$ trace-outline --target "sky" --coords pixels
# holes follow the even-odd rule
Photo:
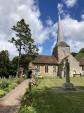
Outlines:
[[[58,11],[60,12],[63,30],[64,36],[64,40],[70,45],[72,53],[73,52],[77,52],[81,49],[79,48],[84,48],[84,1],[82,0],[0,0],[0,51],[4,50],[8,50],[9,52],[10,58],[12,58],[17,55],[18,55],[18,53],[14,45],[8,42],[11,38],[11,37],[15,37],[15,33],[11,29],[13,25],[16,25],[17,21],[19,21],[23,18],[24,18],[26,23],[29,24],[31,30],[32,36],[32,37],[35,41],[36,44],[39,49],[39,54],[48,55],[52,55],[52,51],[57,41],[57,29],[58,15]]]

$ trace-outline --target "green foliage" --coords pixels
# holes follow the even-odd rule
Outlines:
[[[78,53],[76,56],[77,59],[80,59],[84,57],[84,53]]]
[[[38,50],[34,42],[34,41],[31,36],[31,31],[29,27],[30,26],[26,24],[24,19],[21,19],[21,20],[17,22],[15,26],[13,26],[12,30],[15,31],[15,32],[17,39],[15,37],[11,37],[13,38],[9,41],[15,45],[19,53],[18,62],[18,67],[20,64],[20,60],[22,52],[22,50],[29,56],[35,55],[33,56],[37,55],[38,51]]]
[[[4,75],[7,79],[9,75],[8,71],[9,63],[10,62],[9,59],[9,55],[7,50],[4,51],[4,50],[0,52],[0,77],[2,78]]]
[[[36,56],[31,56],[27,54],[28,55],[23,54],[20,59],[20,66],[21,64],[22,68],[23,66],[26,71],[28,69],[28,65],[31,60],[32,62],[32,59]]]
[[[23,106],[25,102],[27,105],[31,105],[32,103],[32,92],[30,91],[29,90],[28,88],[25,94],[22,99],[22,104]]]
[[[18,61],[18,57],[14,57],[12,61],[10,61],[9,56],[9,54],[7,50],[3,51],[1,51],[0,54],[0,77],[2,78],[6,77],[4,78],[9,78],[9,75],[14,76],[16,76],[16,73]]]
[[[80,50],[78,54],[77,52],[76,58],[79,59],[83,58],[84,56],[84,48],[83,48],[81,49]]]
[[[81,49],[80,49],[79,53],[84,53],[84,48],[83,48]]]
[[[14,27],[13,25],[12,31],[13,29],[16,33],[16,37],[18,37],[16,40],[14,37],[9,41],[13,43],[14,43],[14,44],[19,52],[19,55],[21,55],[21,50],[23,49],[24,51],[25,47],[25,46],[27,39],[32,40],[31,37],[31,33],[29,27],[29,25],[26,25],[25,21],[24,20],[23,18],[22,20],[18,21]]]
[[[6,92],[5,91],[0,89],[0,97],[4,96]]]
[[[9,75],[16,76],[17,67],[18,63],[18,57],[15,57],[11,60],[13,61],[10,61],[9,71]]]
[[[6,81],[2,81],[0,84],[0,89],[4,89],[8,87],[9,85],[10,84]]]
[[[6,94],[16,87],[18,84],[18,80],[20,84],[24,79],[21,80],[21,78],[14,78],[12,79],[1,79],[0,82],[0,97],[4,96]]]
[[[34,108],[35,107],[24,105],[24,107],[21,107],[19,111],[19,113],[37,113]]]
[[[7,50],[4,51],[4,50],[0,52],[0,67],[8,66],[9,62],[9,55]]]

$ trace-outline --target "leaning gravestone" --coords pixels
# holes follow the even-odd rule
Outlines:
[[[75,90],[75,88],[73,84],[71,83],[70,82],[70,62],[69,64],[68,59],[66,59],[65,62],[65,69],[64,73],[65,79],[65,83],[63,84],[63,88],[66,90]]]

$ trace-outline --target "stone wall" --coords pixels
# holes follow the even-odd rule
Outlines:
[[[38,65],[40,66],[40,70],[39,70],[38,74],[44,76],[57,76],[58,66],[54,65],[47,65],[48,67],[48,72],[46,74],[45,69],[46,64],[43,65]],[[53,66],[56,66],[56,70],[55,71]],[[37,66],[36,64],[35,66]]]
[[[82,73],[82,69],[79,64],[79,63],[76,59],[76,58],[71,55],[70,51],[70,47],[64,47],[58,46],[58,52],[59,64],[62,60],[63,59],[68,56],[68,58],[70,65],[70,75],[71,77],[76,76],[80,76],[81,71]],[[64,76],[64,69],[62,72],[62,76]]]
[[[68,59],[70,63],[70,76],[73,77],[73,75],[78,76],[80,76],[80,74],[82,70],[82,69],[79,64],[79,62],[75,59],[77,58],[74,58],[71,54]]]
[[[58,58],[59,64],[62,60],[63,59],[68,56],[70,55],[70,47],[64,47],[58,46]]]

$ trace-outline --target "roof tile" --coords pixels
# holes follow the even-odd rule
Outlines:
[[[53,56],[50,56],[40,55],[36,57],[32,62],[34,64],[58,64],[57,58]]]

